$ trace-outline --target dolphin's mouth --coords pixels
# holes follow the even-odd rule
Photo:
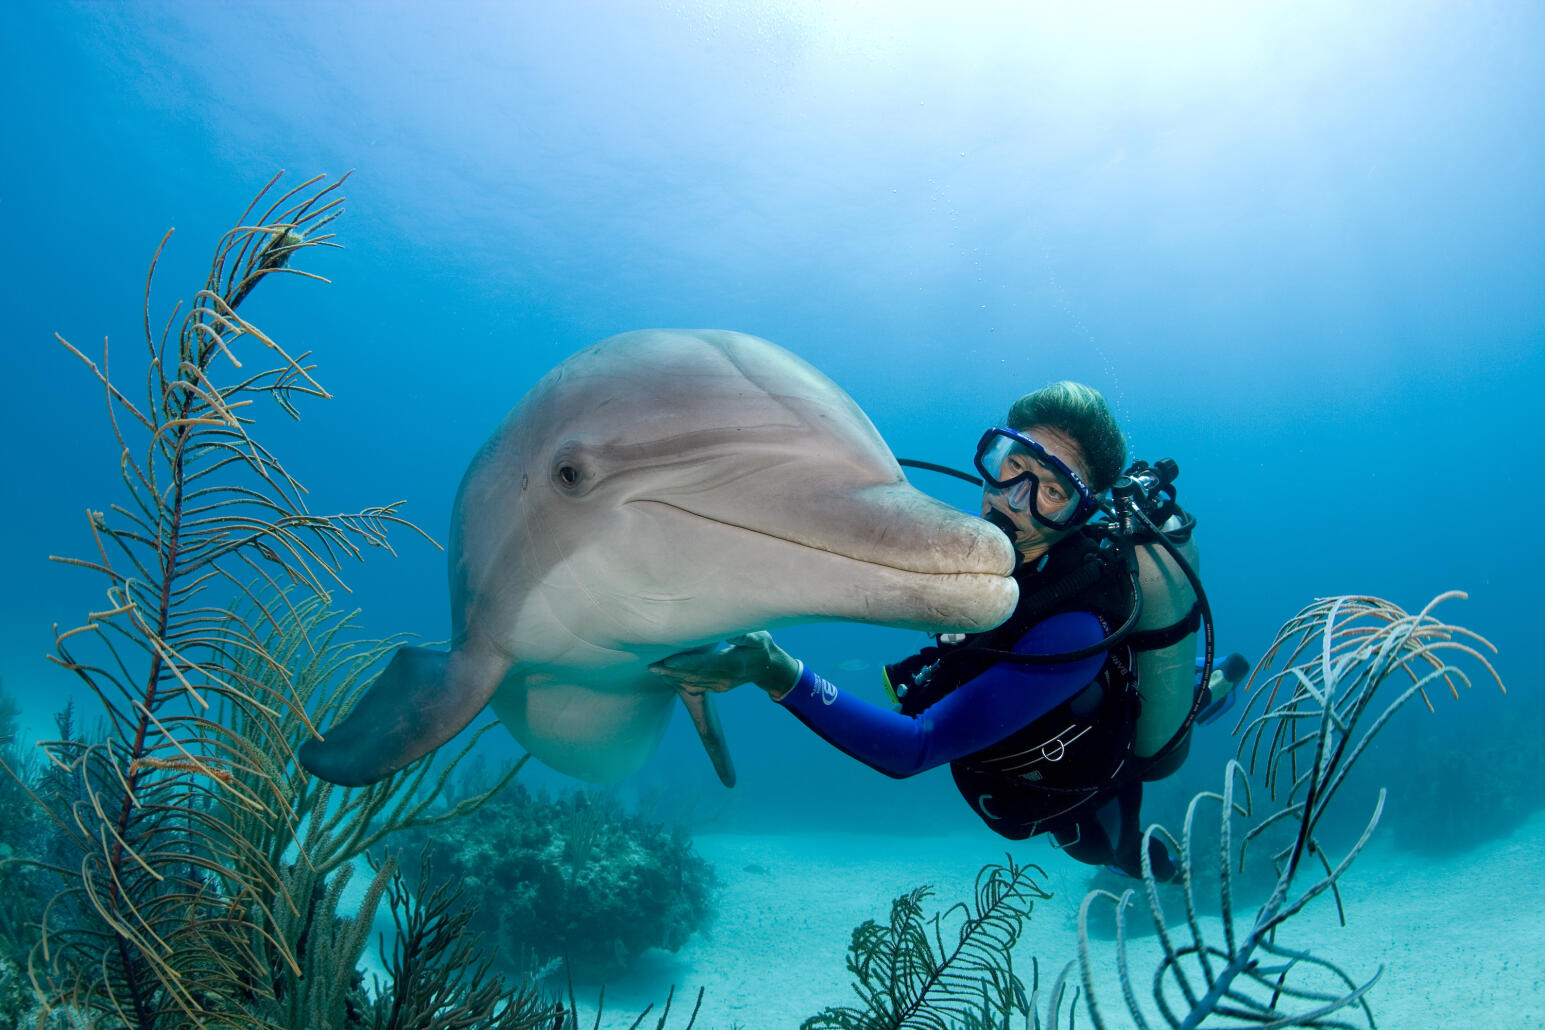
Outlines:
[[[961,547],[953,549],[938,546],[945,541],[934,538],[926,550],[910,549],[903,546],[887,549],[847,547],[812,539],[810,534],[795,534],[705,514],[671,502],[643,498],[623,502],[630,506],[645,508],[662,508],[716,526],[774,540],[807,550],[912,575],[941,577],[980,576],[992,579],[1010,577],[1013,567],[1012,553],[1007,562],[976,540],[964,540]],[[940,568],[940,551],[959,556],[955,568]],[[960,535],[957,527],[940,527],[939,536]],[[983,535],[988,539],[1003,536],[995,528]],[[961,513],[960,519],[986,524]]]
[[[665,500],[639,498],[624,503],[651,517],[691,521],[691,543],[683,549],[690,557],[722,562],[727,574],[754,580],[753,595],[770,624],[826,618],[933,631],[981,631],[1000,624],[1013,610],[1019,590],[1012,576],[1013,553],[1004,535],[986,523],[942,505],[925,513],[931,518],[845,533],[852,523],[839,521],[832,541],[818,531],[833,524],[818,518],[799,521],[800,533],[708,515]]]

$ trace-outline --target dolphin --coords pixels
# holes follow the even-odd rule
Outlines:
[[[986,630],[1006,619],[1018,601],[1011,544],[999,529],[913,489],[867,415],[836,383],[790,352],[756,336],[721,330],[647,330],[617,335],[572,355],[542,378],[507,415],[467,468],[454,503],[448,554],[452,631],[450,651],[401,647],[351,712],[298,755],[309,772],[337,784],[364,785],[386,777],[449,740],[489,704],[523,748],[553,769],[596,784],[616,781],[636,770],[659,744],[678,694],[647,666],[670,654],[749,631],[817,620],[844,620],[941,632]],[[722,781],[734,784],[733,766],[707,696],[681,695]]]

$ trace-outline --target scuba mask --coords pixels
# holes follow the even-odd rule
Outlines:
[[[1035,520],[1052,529],[1062,529],[1081,524],[1095,512],[1097,503],[1093,493],[1078,474],[1034,440],[1018,431],[1000,426],[987,430],[978,443],[974,465],[984,478],[986,494],[1000,498],[1007,507],[1018,512],[1029,512]]]

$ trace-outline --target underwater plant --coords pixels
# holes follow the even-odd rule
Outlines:
[[[51,825],[34,799],[46,799],[50,807],[62,811],[74,796],[74,787],[59,767],[42,761],[38,748],[22,748],[15,740],[14,704],[0,694],[0,780],[0,1030],[19,1023],[19,1015],[37,1007],[25,972],[29,957],[40,940],[39,929],[43,911],[58,887],[45,870],[51,864],[57,866],[69,860],[71,849]],[[53,716],[59,740],[76,740],[73,703],[68,703]]]
[[[29,797],[29,790],[37,788],[40,776],[35,756],[17,745],[19,706],[0,683],[0,764],[15,771],[15,776],[0,775],[0,1028],[16,1027],[22,1015],[33,1007],[30,988],[26,983],[25,961],[37,938],[30,928],[35,924],[46,897],[26,857],[37,849],[37,838],[41,828],[40,815]]]
[[[233,806],[224,816],[249,847],[232,861],[238,870],[260,876],[276,871],[280,897],[291,899],[291,905],[268,904],[274,922],[248,943],[257,968],[271,970],[269,981],[253,991],[246,1008],[266,1025],[287,1027],[346,1026],[360,1011],[356,967],[369,941],[375,914],[383,898],[400,907],[393,890],[400,877],[394,858],[375,865],[356,913],[338,915],[343,895],[362,857],[390,834],[452,821],[476,810],[517,775],[525,761],[515,764],[481,789],[448,804],[444,796],[460,761],[477,743],[481,730],[443,767],[422,760],[389,779],[362,789],[341,788],[309,776],[294,757],[300,744],[310,736],[307,722],[290,713],[277,720],[257,720],[234,708],[220,718],[249,760],[244,776],[282,783],[291,802],[287,819],[277,822],[260,818],[248,809]],[[261,681],[274,677],[274,662],[289,671],[291,690],[315,719],[346,709],[363,695],[375,671],[402,641],[397,639],[361,641],[349,635],[352,619],[329,610],[323,598],[302,600],[263,642],[263,652],[234,648],[230,657],[245,678]],[[414,960],[440,969],[445,967],[444,938],[420,936]],[[392,981],[376,993],[376,1005],[399,989]]]
[[[1143,892],[1161,953],[1151,976],[1151,1007],[1139,1002],[1125,922],[1136,892],[1092,891],[1080,905],[1078,964],[1083,989],[1081,1006],[1097,1029],[1121,1025],[1191,1028],[1212,1025],[1214,1017],[1239,1025],[1299,1027],[1375,1025],[1367,996],[1383,968],[1361,982],[1308,948],[1287,943],[1292,919],[1317,897],[1330,894],[1344,923],[1339,881],[1367,844],[1379,822],[1386,794],[1382,789],[1364,830],[1334,861],[1318,829],[1348,774],[1396,712],[1418,695],[1432,708],[1429,689],[1443,683],[1455,696],[1471,677],[1450,659],[1474,659],[1501,688],[1502,683],[1480,648],[1496,649],[1471,631],[1444,623],[1430,614],[1439,603],[1463,593],[1441,594],[1414,616],[1380,598],[1347,596],[1318,600],[1284,624],[1251,678],[1247,703],[1238,723],[1238,754],[1225,768],[1221,793],[1199,793],[1188,808],[1180,839],[1159,825],[1146,830],[1143,848]],[[1089,937],[1089,913],[1102,901],[1113,904],[1116,925],[1115,960],[1126,1018],[1114,1024],[1095,993],[1096,954]],[[1157,835],[1177,857],[1185,910],[1183,923],[1166,915],[1147,851],[1148,840]],[[1235,878],[1248,862],[1265,859],[1276,873],[1274,887],[1252,916],[1236,919]],[[1221,924],[1215,933],[1203,928],[1199,863],[1209,854],[1216,863]],[[1203,841],[1197,819],[1205,806],[1219,810],[1218,834]],[[1046,1027],[1055,1030],[1062,1007],[1061,981],[1048,1003]],[[1272,803],[1258,814],[1253,807],[1252,778]],[[1281,838],[1266,855],[1258,854],[1275,835]],[[1286,667],[1266,676],[1280,654]]]
[[[928,919],[922,907],[933,892],[924,885],[894,900],[888,926],[870,920],[854,929],[846,964],[864,1008],[829,1008],[802,1023],[801,1030],[982,1030],[1006,1026],[1013,1013],[1030,1011],[1023,983],[1013,970],[1012,953],[1036,901],[1052,897],[1034,879],[1045,874],[1036,866],[1017,866],[1010,857],[1006,865],[987,865],[978,872],[973,903],[960,902]]]
[[[527,982],[511,990],[491,971],[494,959],[481,953],[482,936],[467,929],[476,910],[465,902],[465,887],[435,877],[431,856],[421,853],[416,890],[399,870],[393,872],[385,895],[397,930],[387,963],[389,979],[375,994],[368,1017],[358,1024],[371,1030],[558,1030],[573,1025],[573,1009],[549,1000]]]
[[[176,1026],[340,1028],[347,1022],[376,906],[392,883],[393,867],[378,868],[355,914],[337,915],[356,858],[392,830],[456,817],[475,808],[508,779],[449,808],[436,803],[456,761],[434,774],[426,759],[367,789],[345,790],[311,780],[296,764],[295,749],[316,735],[312,721],[346,711],[363,692],[369,669],[397,643],[349,641],[348,620],[327,607],[344,560],[388,545],[388,530],[411,527],[392,504],[343,515],[308,512],[302,488],[252,435],[255,401],[270,400],[294,417],[298,397],[327,398],[302,356],[292,357],[237,312],[256,285],[274,273],[321,277],[289,267],[294,256],[333,243],[323,229],[340,211],[341,198],[317,176],[272,199],[276,175],[217,247],[207,280],[180,321],[178,304],[158,337],[152,330],[149,293],[164,237],[146,280],[144,326],[148,399],[138,403],[101,367],[61,338],[103,388],[127,499],[89,514],[93,556],[56,559],[105,579],[109,603],[80,627],[56,634],[56,662],[81,677],[105,714],[102,737],[83,740],[62,723],[60,739],[45,743],[50,786],[7,764],[13,780],[52,821],[50,841],[29,859],[30,867],[53,873],[59,885],[32,927],[37,939],[27,961],[31,989],[43,1006],[75,1021],[148,1030]],[[275,358],[273,368],[253,373],[240,360],[254,341]]]
[[[18,728],[19,706],[0,682],[0,758],[7,766],[19,770],[16,778],[0,776],[0,862],[4,862],[17,845],[28,840],[35,831],[39,816],[24,787],[36,777],[32,756],[17,745],[15,738]],[[8,923],[0,918],[0,947],[2,947]]]
[[[437,869],[486,899],[468,926],[491,938],[524,975],[565,964],[581,979],[604,980],[620,973],[650,946],[676,952],[708,918],[714,873],[707,861],[693,851],[685,834],[625,811],[604,793],[577,792],[556,800],[535,797],[517,783],[484,806],[477,821],[447,825],[431,835],[409,834],[407,842],[422,841]]]

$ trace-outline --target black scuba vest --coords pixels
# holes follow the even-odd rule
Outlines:
[[[1041,563],[1021,565],[1013,574],[1020,587],[1020,601],[1011,617],[995,629],[967,636],[963,642],[932,647],[886,670],[905,714],[915,715],[998,662],[989,651],[1009,651],[1034,625],[1057,613],[1083,611],[1096,616],[1106,636],[1125,622],[1133,604],[1131,580],[1125,562],[1082,530],[1057,543]],[[1018,789],[1057,794],[1088,794],[1109,784],[1129,764],[1140,703],[1133,670],[1132,651],[1125,641],[1110,647],[1104,666],[1089,685],[1025,727],[994,744],[951,763],[955,773],[1009,780]]]

